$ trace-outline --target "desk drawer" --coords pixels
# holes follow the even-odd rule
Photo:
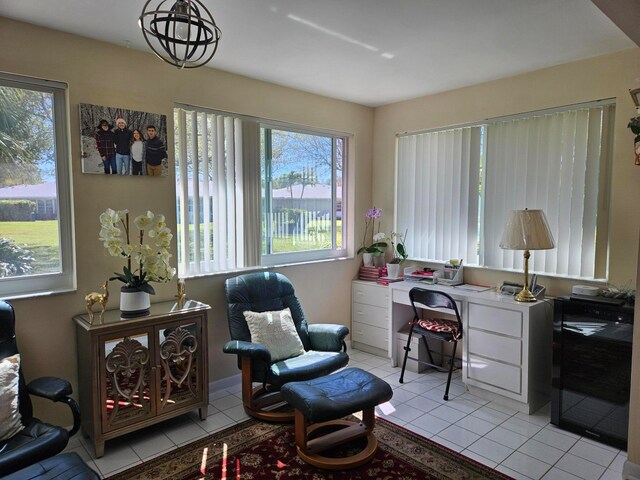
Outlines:
[[[411,305],[411,303],[409,297],[409,291],[407,290],[394,289],[392,290],[393,298],[392,296],[393,300],[394,303],[398,303],[406,305]]]
[[[352,285],[352,302],[381,307],[388,308],[389,288],[384,286],[373,283],[369,285],[362,283],[354,283]]]
[[[468,338],[468,348],[470,354],[476,354],[515,365],[520,366],[522,362],[522,344],[521,340],[509,337],[505,337],[482,331],[471,329],[467,332]]]
[[[484,385],[492,386],[520,395],[522,392],[522,384],[521,379],[522,373],[520,368],[514,366],[501,363],[474,355],[469,353],[467,369],[469,379],[480,382],[480,388]]]
[[[388,328],[388,308],[368,305],[354,302],[352,305],[352,323],[362,323],[386,329]]]
[[[351,334],[352,340],[358,342],[385,350],[388,350],[388,329],[373,326],[358,322],[353,322]]]
[[[468,320],[470,328],[476,328],[490,331],[505,335],[521,338],[523,329],[522,328],[523,320],[521,311],[510,310],[503,308],[487,306],[469,302],[469,311]]]
[[[408,305],[411,305],[409,294],[409,290],[393,289],[392,294],[393,302],[396,303]],[[464,317],[464,301],[454,298],[459,314]],[[452,287],[431,288],[437,291],[442,291],[451,295],[454,293]],[[428,285],[419,285],[415,288],[423,288],[428,289],[431,287]],[[435,311],[447,312],[447,310],[443,309],[432,309]],[[455,318],[455,316],[452,312],[452,318]],[[426,311],[428,309],[422,309]]]

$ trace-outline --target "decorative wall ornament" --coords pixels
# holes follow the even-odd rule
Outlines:
[[[147,43],[156,55],[165,62],[180,69],[187,68],[196,68],[206,64],[216,52],[221,35],[221,31],[216,24],[211,14],[204,4],[197,0],[177,0],[169,7],[174,0],[148,0],[145,4],[138,22]]]
[[[636,107],[636,111],[637,115],[630,119],[628,126],[635,135],[634,141],[635,161],[635,165],[640,165],[640,88],[636,88],[629,91],[632,98]]]

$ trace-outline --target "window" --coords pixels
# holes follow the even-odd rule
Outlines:
[[[282,264],[330,258],[345,255],[342,237],[344,187],[343,169],[346,147],[346,136],[326,132],[305,130],[279,123],[264,123],[258,119],[184,105],[174,109],[176,132],[176,158],[179,268],[181,275],[193,275],[227,271],[262,265]]]
[[[69,169],[66,84],[0,73],[0,297],[15,297],[35,293],[71,289],[75,286]]]
[[[611,145],[609,137],[613,129],[614,106],[610,101],[534,113],[489,121],[483,125],[401,136],[398,140],[397,227],[399,231],[409,230],[407,246],[416,258],[434,261],[462,258],[466,264],[486,266],[493,268],[522,270],[524,257],[516,252],[499,249],[499,243],[508,212],[513,209],[538,208],[545,211],[558,248],[536,252],[530,265],[534,272],[585,278],[605,278],[607,270],[608,224],[608,167]],[[406,171],[414,171],[416,175],[402,175]]]
[[[342,235],[342,214],[343,184],[342,167],[346,142],[344,137],[316,134],[270,127],[263,125],[260,130],[261,138],[261,162],[262,192],[261,199],[262,221],[262,264],[274,264],[344,255]]]

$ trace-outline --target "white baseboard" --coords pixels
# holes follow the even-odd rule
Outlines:
[[[628,460],[626,460],[623,467],[622,480],[640,480],[640,464],[633,463]]]

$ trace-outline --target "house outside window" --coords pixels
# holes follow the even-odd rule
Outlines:
[[[262,264],[274,264],[344,255],[342,224],[343,169],[346,141],[345,137],[275,128],[263,124],[260,129],[261,141]]]
[[[9,298],[46,292],[70,290],[75,287],[69,168],[66,84],[8,74],[0,73],[0,297]]]

